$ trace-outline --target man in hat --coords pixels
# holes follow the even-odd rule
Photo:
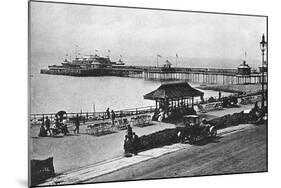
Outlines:
[[[132,128],[128,123],[127,127],[127,131],[128,139],[131,140],[132,140],[133,136],[133,133]]]
[[[50,137],[51,135],[50,124],[50,120],[47,115],[46,118],[45,123],[46,127],[46,131],[49,132]]]
[[[139,147],[139,138],[137,134],[136,135],[134,131],[133,133],[132,137],[133,136],[132,140],[133,148],[133,154],[137,155]]]
[[[110,118],[110,109],[108,107],[106,111],[107,117],[109,120]]]
[[[79,134],[79,128],[80,124],[79,120],[79,116],[77,113],[75,120],[75,127],[74,132],[76,132],[76,134]]]
[[[112,126],[115,126],[115,121],[114,123],[115,119],[115,113],[112,109],[111,111],[111,116],[112,122]]]

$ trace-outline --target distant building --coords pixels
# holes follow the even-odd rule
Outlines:
[[[247,64],[245,60],[244,60],[242,64],[238,67],[238,74],[241,75],[250,75],[251,73],[251,67]]]
[[[165,64],[162,66],[165,68],[171,68],[172,65],[170,61],[166,60]]]
[[[263,66],[259,67],[259,71],[260,73],[265,72],[266,73],[268,71],[267,62],[264,62],[264,66],[262,67]]]
[[[102,66],[102,64],[101,63],[97,61],[93,61],[91,64],[91,68],[95,68],[93,69],[97,68],[101,68]]]

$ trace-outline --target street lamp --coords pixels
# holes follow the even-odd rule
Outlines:
[[[262,40],[260,43],[260,47],[262,54],[262,69],[261,67],[262,75],[262,81],[261,79],[262,83],[262,102],[261,106],[264,107],[264,59],[265,51],[267,47],[267,42],[265,40],[265,36],[263,33]]]

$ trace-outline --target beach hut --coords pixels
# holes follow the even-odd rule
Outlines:
[[[162,83],[160,87],[159,87],[155,90],[145,95],[144,94],[144,99],[153,100],[155,100],[156,104],[156,112],[159,111],[163,111],[167,116],[167,117],[183,115],[187,114],[190,110],[191,108],[193,111],[194,99],[196,97],[200,97],[202,100],[204,93],[192,87],[185,81],[172,81],[174,82],[170,82]]]

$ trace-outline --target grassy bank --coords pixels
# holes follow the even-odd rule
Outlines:
[[[261,84],[249,84],[245,85],[215,85],[201,86],[197,87],[200,89],[207,90],[211,90],[227,92],[239,93],[241,92],[245,93],[249,95],[249,94],[253,94],[260,93],[262,89],[262,88]]]

